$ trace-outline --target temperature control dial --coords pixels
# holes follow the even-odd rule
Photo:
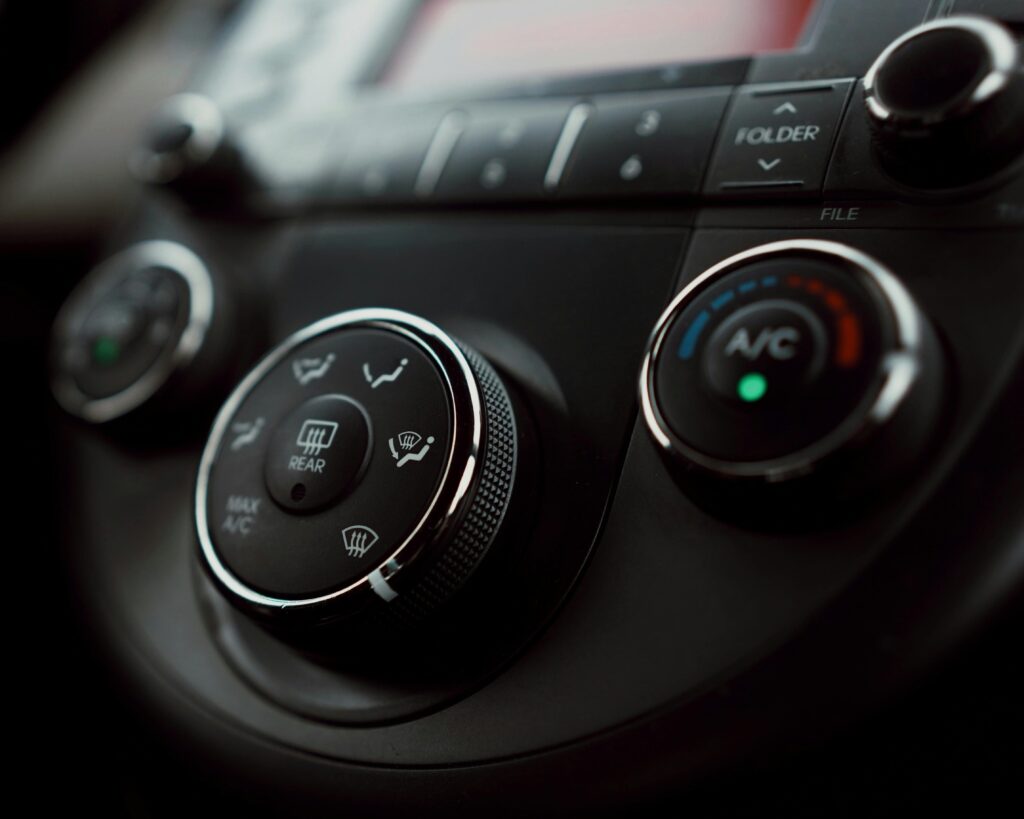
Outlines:
[[[247,612],[282,624],[311,625],[363,616],[370,609],[377,624],[394,619],[406,624],[425,617],[459,590],[493,546],[510,500],[517,462],[516,421],[507,391],[489,363],[424,319],[391,310],[362,310],[337,315],[298,332],[271,353],[241,382],[218,416],[202,458],[196,492],[196,516],[201,558],[226,597]]]
[[[835,242],[789,241],[759,247],[728,259],[697,278],[674,301],[657,325],[645,360],[640,388],[646,423],[663,452],[697,479],[731,479],[734,484],[794,484],[811,473],[822,473],[830,462],[843,461],[847,468],[837,471],[848,489],[885,474],[919,452],[938,415],[942,377],[937,341],[909,294],[891,273],[867,255]]]

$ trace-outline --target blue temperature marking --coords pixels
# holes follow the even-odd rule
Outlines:
[[[772,287],[777,285],[778,281],[777,277],[773,276],[767,276],[761,279],[761,286],[766,287]]]
[[[758,287],[758,283],[755,281],[750,281],[742,283],[738,286],[738,290],[741,294],[745,294],[750,292],[754,290]]]
[[[712,301],[712,308],[717,311],[730,302],[735,296],[734,291],[730,290],[722,294]]]
[[[685,360],[692,358],[696,350],[696,347],[700,336],[710,319],[709,313],[705,310],[699,314],[687,330],[678,349],[678,356]]]

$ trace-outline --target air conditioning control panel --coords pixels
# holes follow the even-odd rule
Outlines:
[[[1016,9],[972,17],[986,2],[822,2],[799,43],[773,53],[423,97],[371,83],[323,105],[309,79],[322,64],[298,60],[290,79],[310,95],[232,98],[253,54],[224,46],[184,99],[168,106],[134,165],[147,184],[140,209],[56,322],[51,366],[66,499],[77,526],[66,538],[84,616],[154,725],[180,726],[184,744],[223,763],[251,793],[315,794],[300,806],[378,808],[399,793],[418,804],[467,807],[550,814],[551,781],[567,782],[566,812],[617,808],[637,777],[661,790],[807,740],[881,699],[940,659],[1007,601],[1019,582],[1024,509],[1012,496],[1024,458],[1022,435],[1024,185],[1019,127],[1020,23]],[[270,14],[264,0],[238,13]],[[285,17],[305,4],[274,6]]]

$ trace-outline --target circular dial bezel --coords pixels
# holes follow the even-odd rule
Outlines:
[[[484,434],[483,400],[470,364],[454,340],[432,323],[411,314],[389,309],[362,309],[342,313],[316,322],[293,334],[272,351],[237,386],[217,416],[201,458],[195,493],[195,521],[202,561],[219,585],[236,601],[257,612],[277,616],[288,612],[327,619],[355,612],[378,598],[387,602],[399,595],[410,581],[410,568],[437,549],[458,525],[471,502],[479,475]],[[265,376],[301,345],[327,334],[358,328],[389,331],[416,345],[434,365],[445,391],[451,416],[451,436],[439,482],[415,528],[370,571],[352,583],[324,594],[295,598],[276,597],[255,590],[233,573],[219,557],[209,532],[207,505],[212,469],[225,436],[239,407]]]
[[[185,283],[188,301],[184,328],[141,376],[124,389],[111,395],[100,397],[90,396],[80,388],[71,373],[55,364],[51,385],[55,398],[65,410],[93,423],[107,422],[133,411],[152,397],[174,373],[188,366],[202,347],[213,318],[215,303],[214,286],[209,272],[202,260],[190,249],[176,242],[153,240],[132,245],[103,262],[86,276],[61,309],[55,322],[54,340],[56,355],[60,354],[59,347],[77,331],[87,316],[85,306],[99,302],[119,283],[126,280],[139,270],[157,268],[171,271]]]
[[[737,479],[757,479],[777,483],[813,472],[840,451],[850,448],[894,416],[920,378],[924,343],[923,319],[909,293],[890,271],[872,257],[843,244],[829,241],[802,239],[770,243],[736,254],[715,265],[694,279],[676,296],[659,319],[652,334],[642,363],[639,381],[641,411],[648,430],[658,447],[667,455],[722,477]],[[892,346],[882,352],[878,375],[859,407],[829,434],[810,445],[781,457],[762,461],[731,461],[707,455],[678,437],[661,412],[656,396],[656,370],[667,338],[676,321],[692,302],[710,286],[731,273],[757,262],[794,256],[839,264],[859,278],[861,283],[878,296],[886,314],[882,319],[892,324]]]

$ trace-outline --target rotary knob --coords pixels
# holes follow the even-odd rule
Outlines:
[[[449,601],[468,581],[495,545],[511,499],[517,467],[517,432],[515,414],[506,388],[487,360],[427,321],[399,311],[372,309],[339,314],[297,332],[268,354],[238,386],[217,417],[201,460],[195,498],[200,559],[222,594],[239,608],[273,629],[299,630],[331,624],[332,635],[347,627],[354,639],[393,626],[413,627]]]
[[[1018,42],[1013,33],[995,21],[983,17],[963,15],[926,23],[904,34],[883,51],[865,76],[863,87],[866,108],[874,131],[879,156],[887,172],[898,180],[914,186],[931,189],[961,186],[991,175],[1017,158],[1024,147],[1024,83]]]
[[[834,242],[803,240],[768,244],[739,254],[711,268],[683,290],[659,320],[644,360],[640,389],[644,417],[651,436],[687,486],[702,497],[716,499],[735,514],[749,507],[732,503],[730,487],[783,506],[788,498],[804,503],[813,494],[829,500],[849,497],[896,474],[920,454],[938,420],[943,381],[939,345],[928,323],[902,284],[882,264],[862,252]]]
[[[129,167],[135,178],[144,183],[174,189],[197,207],[222,203],[248,184],[250,177],[218,106],[206,96],[194,93],[183,93],[168,98],[156,112],[140,145],[129,158]]]
[[[107,422],[135,412],[142,407],[193,405],[223,369],[232,304],[203,261],[190,249],[178,243],[154,240],[131,245],[97,266],[78,285],[61,308],[54,325],[51,358],[51,383],[55,397],[65,410],[93,423]]]

